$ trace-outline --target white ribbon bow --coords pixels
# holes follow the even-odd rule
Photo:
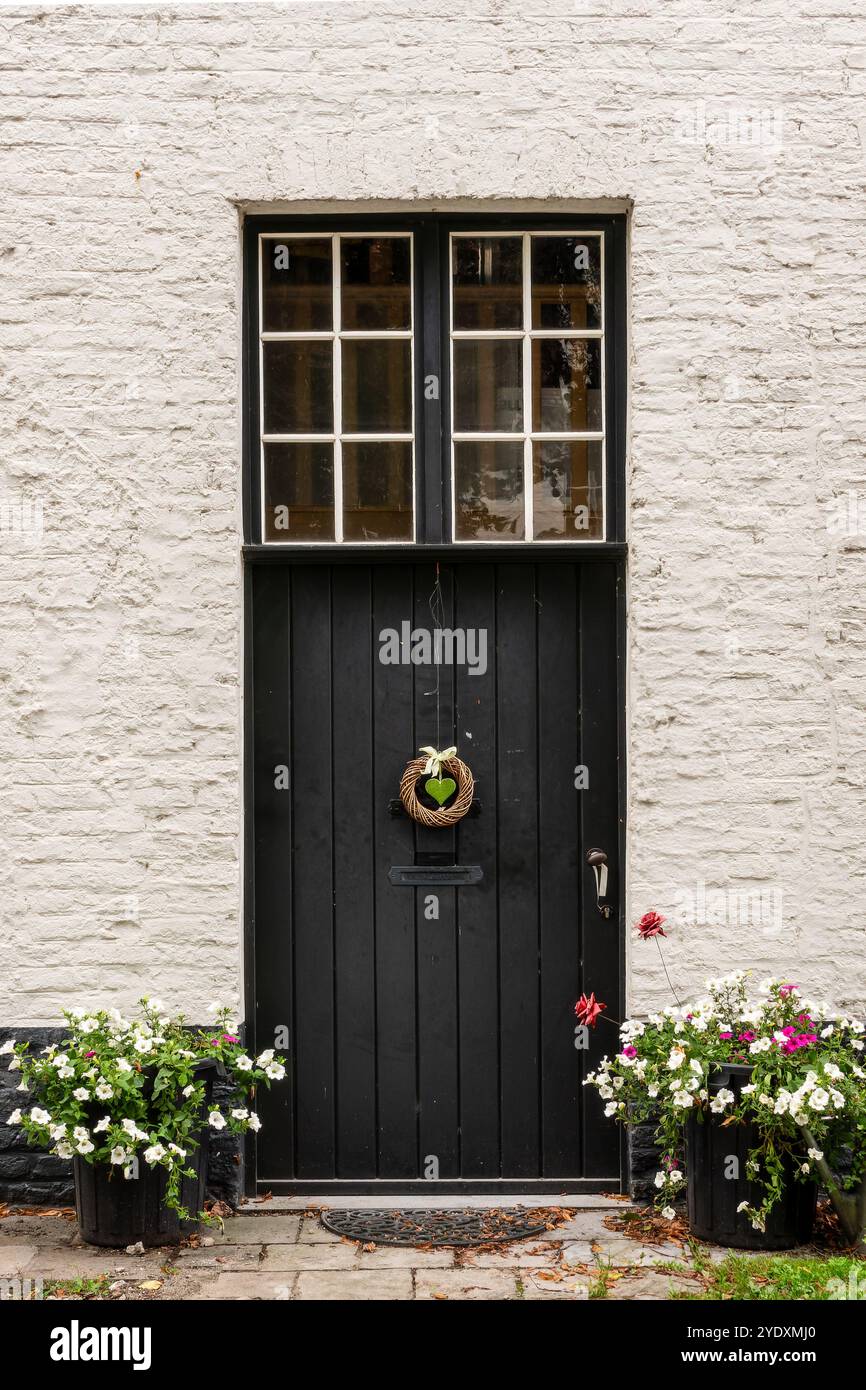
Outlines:
[[[424,768],[424,775],[433,776],[441,780],[442,763],[450,758],[455,756],[457,751],[456,746],[452,746],[440,752],[432,746],[422,746],[419,751],[428,755],[426,764]]]

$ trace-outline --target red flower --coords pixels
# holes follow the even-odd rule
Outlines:
[[[666,919],[656,912],[651,910],[646,913],[636,925],[636,929],[642,939],[649,939],[656,936],[667,936],[661,928]]]
[[[588,997],[583,993],[575,1006],[575,1013],[580,1024],[595,1027],[598,1019],[603,1011],[607,1008],[606,1004],[597,1001],[593,992]]]

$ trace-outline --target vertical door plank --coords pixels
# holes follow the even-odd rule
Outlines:
[[[418,1013],[419,1154],[422,1175],[430,1171],[442,1178],[459,1176],[458,1109],[456,935],[455,910],[457,893],[467,891],[446,887],[437,889],[438,919],[425,917],[424,904],[428,895],[421,888],[414,893],[416,918]],[[414,665],[415,748],[426,745],[442,748],[454,744],[454,665]],[[414,570],[414,628],[434,631],[438,621],[431,612],[430,601],[435,579],[435,567],[423,564]],[[419,824],[415,828],[416,853],[445,853],[454,862],[455,834],[454,828],[427,828]],[[452,628],[453,574],[451,567],[441,566],[440,579],[444,628]],[[437,675],[439,691],[439,728],[436,719]]]
[[[278,1028],[293,1032],[292,1000],[293,992],[291,860],[292,809],[290,725],[289,636],[290,571],[281,567],[258,567],[253,571],[252,633],[252,749],[247,752],[252,759],[254,834],[254,896],[252,929],[255,933],[256,1039],[260,1050],[273,1045]],[[258,1141],[257,1176],[267,1179],[294,1175],[294,1057],[291,1045],[287,1050],[287,1082],[259,1092],[257,1106],[263,1125]],[[277,789],[279,767],[288,767],[289,787]]]
[[[334,792],[335,1037],[336,1059],[336,1176],[347,1178],[375,1178],[377,1169],[375,1037],[375,959],[373,849],[376,810],[373,779],[372,714],[373,663],[378,652],[371,639],[371,575],[368,567],[334,566],[332,588]]]
[[[493,566],[457,565],[455,623],[464,629],[483,630],[486,635],[486,670],[470,674],[466,665],[457,672],[455,729],[458,751],[472,769],[482,813],[462,819],[457,829],[458,863],[480,865],[485,876],[480,884],[457,890],[461,1172],[463,1179],[496,1179],[500,1177],[499,1020],[499,951],[497,909],[498,874],[497,855],[496,681],[495,574]]]
[[[544,1177],[573,1177],[581,1173],[579,1120],[580,1090],[578,1058],[574,1048],[574,1004],[579,994],[579,915],[580,843],[579,792],[575,788],[575,767],[579,761],[579,703],[577,657],[577,573],[574,565],[539,565],[538,590],[539,835],[541,889],[539,897],[541,953],[542,1064],[541,1069]]]
[[[416,1041],[416,975],[414,893],[409,889],[390,885],[387,872],[392,865],[413,863],[413,825],[406,816],[389,816],[388,802],[398,796],[400,776],[414,749],[412,665],[387,665],[380,660],[381,634],[386,628],[400,632],[401,621],[412,618],[411,572],[402,566],[384,565],[373,569],[372,643],[373,647],[373,713],[375,864],[376,995],[377,1005],[378,1176],[416,1179],[418,1169]],[[369,737],[369,732],[358,725],[358,737]]]
[[[292,641],[294,820],[295,836],[294,877],[297,1073],[297,1177],[306,1179],[334,1177],[334,1045],[332,743],[331,619],[330,568],[303,566],[294,570],[291,607]]]
[[[617,901],[619,831],[618,814],[618,756],[616,567],[612,564],[585,565],[581,576],[580,611],[581,763],[588,767],[589,787],[580,794],[583,855],[590,848],[601,848],[608,854],[610,870],[608,896]],[[621,1019],[618,917],[602,918],[597,909],[593,875],[589,866],[582,862],[584,910],[581,989],[606,1002],[611,1018]],[[603,1118],[603,1104],[595,1091],[582,1086],[585,1177],[611,1177],[619,1172],[619,1142],[616,1126]],[[610,1024],[601,1023],[589,1033],[589,1051],[578,1054],[591,1071],[616,1044],[616,1034]]]
[[[539,997],[537,747],[535,567],[527,564],[500,565],[497,572],[497,691],[499,723],[497,755],[499,855],[498,873],[500,929],[502,1168],[503,1176],[534,1178],[541,1172],[539,1105]]]

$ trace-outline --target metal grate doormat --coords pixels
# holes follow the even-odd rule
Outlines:
[[[337,1235],[366,1244],[408,1246],[475,1246],[509,1242],[541,1234],[555,1226],[562,1217],[548,1210],[512,1209],[440,1209],[410,1210],[328,1210],[321,1214],[322,1225]]]

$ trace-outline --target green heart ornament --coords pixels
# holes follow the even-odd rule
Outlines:
[[[437,803],[441,807],[457,790],[457,785],[454,779],[450,777],[442,778],[431,778],[424,783],[425,790]]]

